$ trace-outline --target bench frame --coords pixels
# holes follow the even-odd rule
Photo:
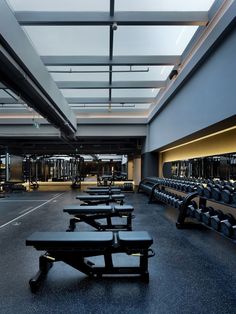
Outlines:
[[[148,283],[149,281],[148,262],[148,258],[152,257],[155,255],[152,249],[151,250],[149,245],[137,247],[137,242],[132,248],[130,244],[126,246],[123,244],[119,246],[116,242],[112,245],[89,248],[84,247],[79,249],[75,248],[61,249],[57,247],[54,249],[50,248],[45,254],[39,257],[39,269],[36,275],[30,279],[29,284],[32,292],[36,292],[40,285],[55,262],[61,261],[67,264],[81,272],[91,277],[98,278],[108,275],[126,275],[139,276],[141,280]],[[112,255],[117,253],[124,253],[128,255],[132,255],[139,256],[139,266],[115,267],[113,263]],[[94,256],[103,256],[105,267],[96,267],[94,263],[86,258]],[[45,250],[45,247],[34,245],[37,250]]]
[[[78,214],[74,215],[74,218],[71,218],[70,221],[67,231],[72,232],[76,229],[76,224],[80,222],[84,222],[100,231],[113,230],[126,230],[131,231],[132,229],[132,220],[135,216],[128,212],[127,213],[111,212],[110,213],[90,214]],[[112,217],[117,217],[126,218],[126,224],[112,224]],[[106,219],[107,223],[108,224],[102,224],[95,220],[99,220],[100,219]]]

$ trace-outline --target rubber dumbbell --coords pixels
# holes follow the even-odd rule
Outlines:
[[[224,203],[228,203],[228,204],[232,202],[232,193],[227,189],[223,189],[221,192],[221,198]]]
[[[209,199],[212,198],[212,186],[209,186],[209,185],[205,187],[204,190],[204,196]]]
[[[220,231],[225,235],[228,237],[233,237],[236,233],[236,220],[232,214],[226,214],[226,215],[225,219],[220,222]]]
[[[200,185],[197,186],[197,191],[199,196],[203,196],[204,194],[204,186],[200,184]]]
[[[215,215],[211,216],[210,220],[210,224],[213,229],[217,231],[221,230],[220,229],[220,225],[221,221],[225,219],[225,217],[224,213],[220,210],[216,210],[215,213]]]
[[[202,222],[207,225],[210,225],[211,223],[211,217],[217,214],[215,210],[213,210],[215,209],[211,207],[207,207],[207,210],[202,213]]]
[[[221,193],[223,189],[223,186],[220,184],[215,184],[214,188],[213,186],[211,193],[212,191],[212,198],[216,200],[216,201],[220,201],[221,199]]]
[[[201,222],[202,220],[202,214],[207,211],[208,211],[208,208],[206,207],[200,207],[202,208],[197,208],[194,213],[194,217],[199,221]]]
[[[187,209],[187,215],[190,217],[194,218],[195,216],[196,207],[195,209],[193,205],[189,205]]]

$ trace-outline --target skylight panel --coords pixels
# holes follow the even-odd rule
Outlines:
[[[67,89],[60,90],[64,96],[65,97],[90,97],[88,98],[93,97],[95,98],[100,97],[109,97],[109,90],[105,89],[76,89],[71,89],[69,90]]]
[[[108,0],[78,0],[80,1],[74,0],[20,0],[7,0],[12,9],[16,11],[24,11],[22,10],[29,11],[109,11],[110,1]]]
[[[197,29],[197,26],[120,26],[117,30],[115,34],[114,47],[114,55],[181,55]]]
[[[98,27],[92,26],[25,26],[23,28],[39,54],[40,55],[83,55],[87,56],[96,55],[108,55],[109,47],[109,27],[103,26]]]
[[[165,81],[173,68],[173,66],[148,66],[144,67],[133,67],[129,68],[127,67],[123,67],[123,71],[126,69],[127,72],[118,72],[118,71],[122,71],[122,67],[113,67],[113,80],[116,81],[146,81],[150,80],[151,81],[155,80],[160,81],[164,80]]]
[[[159,91],[159,89],[113,89],[112,92],[112,97],[155,97]]]
[[[173,0],[144,0],[146,1],[140,0],[120,0],[115,2],[115,10],[120,11],[208,11],[214,2],[214,0],[177,0],[179,1]]]

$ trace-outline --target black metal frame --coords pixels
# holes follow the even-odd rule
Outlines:
[[[122,245],[118,247],[117,243],[112,246],[95,248],[84,248],[80,249],[76,248],[73,249],[69,248],[68,250],[56,248],[47,252],[39,257],[39,270],[35,276],[29,280],[30,287],[32,292],[36,292],[40,285],[43,281],[55,261],[56,262],[61,261],[67,264],[85,274],[91,277],[101,277],[104,275],[139,275],[144,282],[149,282],[148,262],[148,258],[152,257],[155,255],[152,249],[145,247],[137,248],[137,242],[134,248],[129,247],[127,248]],[[114,267],[112,257],[112,255],[118,253],[124,253],[128,255],[139,255],[139,266]],[[96,267],[94,263],[85,258],[93,256],[103,256],[105,265],[104,267]]]

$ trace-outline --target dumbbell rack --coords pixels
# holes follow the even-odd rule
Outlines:
[[[192,202],[194,198],[198,197],[198,195],[197,191],[193,191],[195,192],[190,192],[185,195],[178,208],[179,209],[179,213],[176,224],[176,227],[179,229],[183,228],[185,220],[185,219],[187,216],[187,211],[188,207]],[[150,195],[149,199],[149,203],[152,203],[154,199],[157,200],[155,196],[155,190],[157,190],[161,192],[165,191],[166,186],[168,188],[170,188],[161,183],[157,184],[156,183],[155,187]],[[163,202],[165,204],[167,204],[164,200],[160,201]],[[174,189],[175,190],[179,191],[180,190]]]
[[[208,227],[221,234],[223,233],[226,236],[230,238],[236,238],[236,221],[233,215],[229,213],[225,214],[223,211],[222,213],[225,217],[221,220],[217,214],[218,213],[215,214],[216,220],[215,225],[218,220],[219,227],[218,228],[219,230],[215,227],[210,226],[203,221],[203,224]],[[210,202],[222,205],[222,206],[235,209],[236,208],[236,204],[234,203],[229,204],[224,202],[215,200],[216,199],[208,198],[203,196],[199,196],[199,209],[204,208],[206,208],[207,202]],[[227,221],[230,216],[234,218],[235,222],[232,226],[229,221]],[[221,210],[215,210],[213,207],[212,209],[216,211],[221,212]],[[201,215],[204,215],[204,211],[203,214]]]

